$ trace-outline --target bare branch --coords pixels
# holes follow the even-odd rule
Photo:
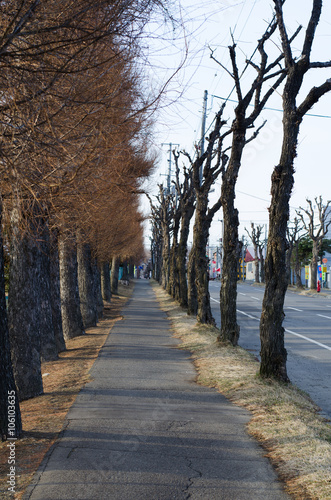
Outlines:
[[[314,62],[309,64],[309,69],[322,68],[327,68],[331,67],[331,61],[328,61],[324,62]]]
[[[291,48],[288,37],[284,21],[283,15],[282,0],[274,0],[275,6],[276,17],[282,43],[283,53],[284,51],[285,64],[287,68],[293,65],[293,58]]]
[[[312,12],[306,32],[305,39],[302,52],[302,58],[308,62],[310,58],[310,55],[316,29],[320,18],[322,6],[322,0],[314,0]]]
[[[211,50],[210,58],[213,60],[227,72],[230,76],[230,77],[234,79],[234,75],[228,70],[226,66],[225,66],[218,60],[214,57],[214,49],[213,51],[209,45],[210,52]]]
[[[300,118],[304,116],[322,96],[331,90],[331,79],[327,79],[326,82],[318,87],[313,87],[308,94],[304,100],[301,104],[297,109],[297,112]]]

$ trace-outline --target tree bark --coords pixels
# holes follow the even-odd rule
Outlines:
[[[260,272],[261,278],[260,276],[261,283],[264,283],[265,281],[265,275],[264,264],[263,247],[261,246],[259,246],[260,264]]]
[[[111,275],[111,293],[116,295],[117,293],[118,295],[118,289],[119,269],[119,258],[115,256],[112,258]]]
[[[105,302],[110,302],[111,300],[111,295],[110,274],[110,267],[108,262],[103,262],[101,265],[101,283],[102,297]]]
[[[317,273],[319,254],[320,248],[322,241],[317,240],[313,240],[312,243],[313,243],[312,252],[312,256],[310,268],[311,270],[311,284],[310,288],[313,290],[317,290]]]
[[[170,233],[169,224],[165,220],[162,224],[162,254],[161,275],[161,279],[160,283],[164,287],[162,288],[167,289],[170,273]]]
[[[96,299],[97,321],[99,321],[103,316],[103,312],[104,306],[102,294],[101,279],[101,272],[99,268],[98,261],[99,260],[95,257],[92,261],[93,279],[94,288],[94,292]]]
[[[127,261],[123,261],[123,269],[122,280],[128,280],[129,278],[128,270],[128,266]]]
[[[177,266],[178,238],[180,219],[180,213],[175,215],[173,227],[173,234],[172,243],[170,251],[169,264],[169,280],[167,290],[170,295],[174,298],[179,297],[179,271]]]
[[[196,269],[195,270],[198,307],[197,308],[197,318],[200,323],[215,325],[215,321],[211,313],[209,289],[209,260],[206,251],[209,234],[209,230],[212,218],[207,217],[208,203],[208,194],[196,192],[196,205],[195,222],[193,232],[193,246],[191,252],[193,255]]]
[[[198,308],[197,290],[196,283],[196,269],[195,254],[192,247],[189,255],[187,271],[187,278],[188,300],[188,315],[196,316]]]
[[[59,248],[60,268],[60,282],[61,304],[63,332],[65,340],[67,340],[85,334],[83,321],[80,306],[80,302],[78,280],[78,273],[77,254],[75,238],[74,237],[66,238],[65,235],[61,235]]]
[[[84,326],[86,328],[96,326],[98,317],[97,310],[97,302],[96,289],[94,285],[94,275],[92,263],[91,249],[89,244],[84,242],[79,242],[77,245],[78,280],[80,303],[80,308]]]
[[[180,237],[179,242],[177,254],[176,258],[177,262],[179,285],[179,295],[175,297],[179,302],[182,307],[187,308],[188,306],[188,295],[187,272],[186,268],[187,266],[187,245],[189,234],[190,222],[195,210],[194,205],[194,200],[192,200],[192,203],[183,211],[181,219]]]
[[[221,197],[223,212],[224,235],[223,240],[223,264],[220,295],[221,327],[219,341],[224,342],[230,341],[234,347],[238,343],[240,328],[237,322],[237,311],[236,307],[237,295],[237,269],[239,246],[239,240],[238,229],[239,223],[238,210],[234,208],[235,192],[235,187],[241,163],[242,154],[245,144],[246,127],[244,123],[244,116],[241,116],[239,110],[237,110],[237,122],[233,134],[231,156],[228,167],[223,175],[221,193]]]
[[[292,250],[290,244],[288,244],[288,248],[286,252],[286,268],[288,279],[288,284],[291,284],[291,268]]]
[[[134,279],[134,264],[129,264],[129,277],[130,279]]]
[[[40,304],[40,316],[41,348],[40,352],[42,361],[52,361],[58,359],[58,350],[55,336],[55,332],[53,322],[52,295],[51,290],[51,272],[50,249],[50,237],[48,225],[48,222],[41,218],[39,224],[43,226],[39,240],[37,257],[40,262],[38,284],[39,284]]]
[[[239,223],[238,218],[238,211],[234,209],[233,202],[234,198],[230,196],[229,203],[225,208],[222,200],[224,221],[223,258],[223,263],[220,295],[221,327],[220,334],[218,338],[219,342],[230,342],[235,346],[238,342],[240,330],[237,320],[237,268],[239,248],[238,227]]]
[[[284,342],[284,329],[282,325],[285,316],[283,308],[285,296],[288,284],[288,277],[286,265],[287,235],[287,225],[289,217],[289,201],[294,182],[294,171],[293,164],[296,153],[296,148],[300,122],[290,106],[285,106],[283,118],[283,145],[279,165],[276,166],[272,175],[272,182],[271,193],[272,197],[269,212],[269,232],[265,267],[266,283],[260,324],[261,354],[260,374],[264,377],[274,377],[284,381],[288,381],[286,366],[287,354]]]
[[[252,245],[254,246],[255,264],[255,283],[260,283],[260,276],[259,261],[258,248],[256,244]]]
[[[301,278],[301,264],[299,260],[299,239],[297,239],[295,243],[295,267],[296,287],[299,288],[303,288],[303,286]]]
[[[40,295],[40,252],[33,237],[36,233],[36,228],[33,221],[29,220],[29,232],[22,233],[19,228],[20,219],[15,210],[12,215],[12,220],[10,275],[10,282],[8,312],[8,320],[14,375],[18,393],[19,401],[43,394],[43,387],[41,369],[41,354],[40,308],[41,304]]]
[[[20,409],[17,391],[14,376],[11,355],[7,317],[5,290],[4,265],[1,218],[2,216],[2,206],[0,200],[0,429],[2,440],[6,440],[8,437],[13,438],[19,438],[22,431],[22,426]]]
[[[55,340],[58,352],[62,352],[66,350],[65,340],[64,340],[62,324],[61,302],[60,285],[60,269],[59,265],[58,232],[56,231],[51,231],[50,252],[50,286],[51,296],[52,320]]]

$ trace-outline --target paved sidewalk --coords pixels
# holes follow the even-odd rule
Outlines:
[[[24,498],[33,500],[64,499],[95,500],[168,500],[172,499],[237,500],[284,500],[288,498],[259,445],[245,433],[245,425],[249,419],[249,413],[233,405],[215,390],[198,386],[195,382],[196,374],[188,352],[176,348],[177,341],[172,336],[166,316],[160,309],[148,281],[138,280],[132,297],[124,310],[124,320],[114,326],[91,371],[93,380],[84,387],[68,414],[66,429],[53,447],[34,478]]]

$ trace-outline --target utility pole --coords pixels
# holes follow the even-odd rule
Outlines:
[[[202,156],[204,152],[205,135],[206,119],[207,109],[208,91],[206,90],[204,91],[203,106],[203,111],[201,129],[200,151],[200,156]],[[201,164],[199,176],[200,174],[200,186],[202,183],[202,178],[203,168]]]
[[[162,143],[161,146],[168,145],[169,147],[169,153],[168,166],[167,185],[167,195],[170,195],[171,180],[172,168],[172,154],[173,146],[179,146],[179,144],[167,143]]]

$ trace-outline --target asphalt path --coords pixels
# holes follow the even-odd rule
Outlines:
[[[285,318],[283,325],[285,329],[285,346],[288,352],[287,369],[290,380],[300,388],[308,393],[321,409],[322,413],[331,419],[331,294],[327,296],[319,295],[307,296],[288,290],[286,295],[284,308]],[[237,317],[240,328],[240,334],[239,345],[252,352],[259,358],[260,349],[259,326],[264,291],[263,287],[239,283],[237,301]],[[212,311],[218,326],[220,326],[220,317],[219,300],[220,282],[210,282],[210,291]]]
[[[137,280],[132,298],[123,311],[124,319],[114,326],[91,371],[93,380],[83,388],[67,416],[66,428],[48,454],[34,478],[24,498],[34,500],[76,499],[147,500],[193,499],[216,500],[283,500],[288,499],[261,447],[246,432],[245,427],[250,417],[248,412],[232,404],[215,390],[199,386],[195,383],[196,373],[188,352],[177,348],[178,341],[172,337],[169,321],[159,307],[149,281]]]

